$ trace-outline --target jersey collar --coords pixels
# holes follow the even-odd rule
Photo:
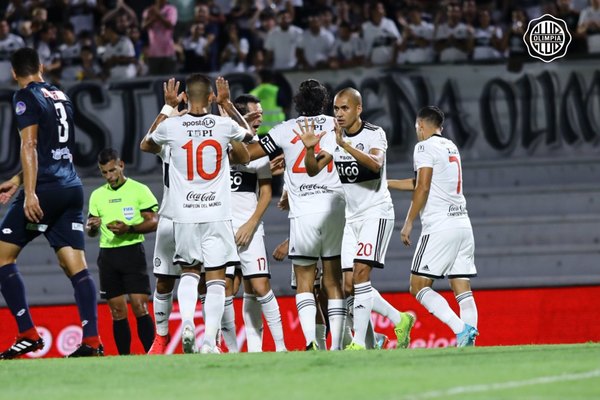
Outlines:
[[[361,120],[361,125],[360,129],[356,132],[351,134],[344,129],[344,132],[347,137],[352,137],[356,136],[361,133],[364,128],[365,123],[364,119],[362,122]]]

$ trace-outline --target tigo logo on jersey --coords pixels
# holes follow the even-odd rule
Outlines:
[[[133,219],[135,212],[133,207],[124,207],[123,210],[123,214],[126,219],[129,220]]]
[[[15,109],[15,113],[18,115],[22,115],[26,110],[26,105],[24,102],[20,101],[16,103]]]
[[[538,18],[532,19],[529,23],[523,38],[528,50],[530,56],[538,59],[546,63],[548,63],[558,58],[564,57],[567,54],[567,50],[572,38],[565,21],[548,14],[546,14]]]

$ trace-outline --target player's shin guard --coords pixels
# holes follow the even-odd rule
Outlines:
[[[389,319],[395,325],[400,324],[401,316],[400,312],[396,309],[386,300],[385,300],[377,290],[373,288],[372,290],[373,294],[373,311]]]
[[[352,342],[353,338],[353,324],[354,320],[353,316],[354,300],[354,296],[351,295],[346,298],[346,306],[347,314],[345,322],[343,342],[343,348],[345,348]]]
[[[19,333],[27,331],[34,327],[26,298],[24,283],[15,263],[8,264],[0,268],[0,290],[11,313],[15,319],[17,324]]]
[[[265,296],[257,298],[260,304],[264,315],[272,335],[277,352],[286,351],[281,318],[280,311],[277,300],[272,290],[270,290]]]
[[[301,326],[307,345],[308,345],[316,340],[316,323],[315,321],[317,309],[314,294],[311,292],[296,293],[296,303]]]
[[[460,308],[460,319],[463,320],[466,324],[470,325],[475,328],[477,328],[478,318],[478,313],[475,301],[473,295],[472,291],[467,291],[455,296]]]
[[[200,276],[194,273],[186,272],[181,275],[177,293],[180,313],[182,322],[182,324],[190,324],[195,327],[194,316],[198,297],[197,293]]]
[[[74,296],[77,304],[83,332],[83,342],[93,347],[97,347],[101,344],[98,335],[97,295],[96,286],[93,279],[88,269],[84,269],[71,277],[70,278],[74,291]]]
[[[344,299],[328,299],[328,314],[331,336],[331,346],[330,350],[340,350],[342,345],[342,341],[346,316],[347,312],[345,307],[346,303]]]
[[[243,318],[246,332],[248,352],[262,352],[263,330],[263,324],[261,310],[261,305],[254,294],[243,293]]]
[[[464,323],[454,312],[450,307],[447,301],[439,294],[429,287],[425,287],[417,293],[416,298],[426,309],[440,320],[448,325],[456,335],[464,329]]]
[[[172,310],[173,298],[173,293],[171,292],[163,294],[159,293],[156,290],[154,293],[153,308],[154,312],[156,329],[156,333],[161,336],[165,336],[169,334],[169,318]]]
[[[353,342],[360,346],[365,347],[366,336],[368,324],[369,323],[373,306],[373,302],[371,282],[369,281],[364,283],[354,284],[354,327],[355,333]]]
[[[207,344],[212,347],[216,347],[216,335],[220,325],[223,316],[225,299],[225,280],[212,280],[206,282],[207,289],[205,305],[206,314],[205,325],[205,333],[203,345]]]
[[[239,352],[237,342],[237,336],[235,322],[235,311],[233,305],[233,296],[225,297],[224,309],[223,316],[221,320],[221,331],[223,335],[229,353],[235,353]]]

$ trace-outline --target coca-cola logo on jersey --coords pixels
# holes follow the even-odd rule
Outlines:
[[[198,193],[191,191],[187,193],[186,198],[187,201],[199,201],[203,202],[208,201],[214,201],[216,198],[216,192],[214,191],[203,193]]]
[[[183,127],[198,126],[203,126],[210,129],[214,127],[216,123],[214,119],[209,117],[204,117],[206,118],[189,121],[185,121],[181,123]]]
[[[324,190],[328,190],[328,188],[326,185],[312,184],[301,184],[299,188],[300,191],[310,191],[320,189]]]

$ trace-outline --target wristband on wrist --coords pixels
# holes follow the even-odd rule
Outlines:
[[[167,116],[170,116],[174,108],[170,106],[167,104],[165,104],[162,108],[160,112],[160,114],[163,114]]]

